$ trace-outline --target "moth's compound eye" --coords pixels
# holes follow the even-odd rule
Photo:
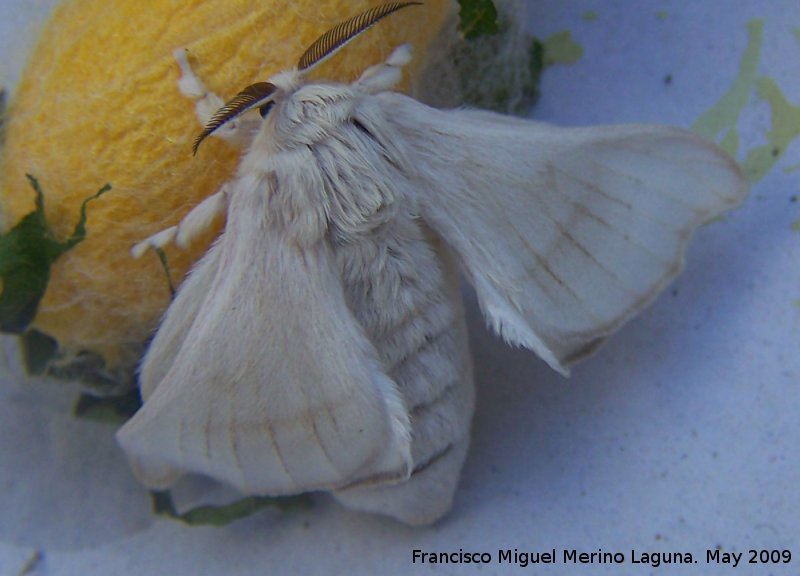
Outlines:
[[[259,107],[259,112],[262,118],[265,118],[274,105],[274,101],[270,101],[263,105],[264,106]]]

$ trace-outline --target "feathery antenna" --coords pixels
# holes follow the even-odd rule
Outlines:
[[[390,2],[370,9],[337,25],[317,39],[302,55],[297,66],[297,71],[307,71],[319,64],[369,28],[392,13],[409,6],[423,4],[418,2]],[[274,84],[267,82],[260,82],[248,86],[228,102],[213,115],[193,144],[193,154],[195,154],[203,140],[226,123],[251,109],[265,105],[272,97],[276,89]]]
[[[229,101],[215,113],[206,125],[204,129],[196,139],[193,145],[193,154],[196,154],[198,148],[202,141],[221,126],[249,110],[264,105],[272,96],[276,89],[274,84],[267,82],[258,82],[247,87]]]
[[[339,24],[324,34],[307,49],[298,62],[297,69],[301,71],[310,69],[331,56],[350,41],[385,17],[403,8],[413,5],[421,5],[423,2],[389,2],[366,11]]]

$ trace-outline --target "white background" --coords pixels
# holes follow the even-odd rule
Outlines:
[[[799,574],[800,566],[800,234],[791,230],[800,217],[800,173],[786,170],[800,163],[800,147],[795,141],[754,189],[747,203],[735,213],[698,231],[691,246],[684,275],[648,310],[625,327],[595,357],[577,367],[569,380],[561,379],[531,353],[510,349],[486,331],[471,299],[468,303],[479,394],[471,449],[452,514],[433,528],[411,529],[386,519],[349,512],[321,495],[311,509],[283,514],[271,510],[221,529],[189,527],[151,517],[147,495],[133,480],[108,426],[75,420],[69,413],[74,394],[60,386],[32,386],[12,378],[0,387],[0,575],[15,575],[38,550],[42,556],[30,573],[51,575],[164,574],[428,574],[432,567],[411,564],[412,551],[488,551],[496,557],[497,549],[609,551],[692,552],[700,565],[652,568],[646,565],[542,566],[483,565],[479,573],[584,574]],[[736,80],[748,41],[747,23],[756,17],[764,21],[763,43],[757,73],[775,80],[790,102],[800,106],[800,7],[797,1],[704,0],[700,2],[621,0],[530,0],[527,28],[542,38],[567,29],[585,52],[576,64],[548,69],[533,117],[567,125],[647,121],[687,127],[718,102]],[[19,46],[29,45],[51,1],[3,0],[0,4],[0,79],[12,85],[21,65]],[[765,141],[773,116],[768,104],[753,89],[739,118],[740,158]],[[796,558],[791,565],[722,567],[704,565],[706,548],[734,552],[762,549],[790,549]],[[450,566],[440,573],[476,571],[474,567]]]

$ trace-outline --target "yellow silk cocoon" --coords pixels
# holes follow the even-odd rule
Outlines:
[[[108,181],[114,189],[88,206],[87,239],[57,260],[32,327],[53,336],[67,352],[90,351],[101,355],[109,367],[133,366],[171,299],[167,279],[155,252],[134,261],[129,252],[133,245],[161,229],[176,224],[194,206],[233,176],[240,151],[212,138],[205,142],[197,157],[191,157],[192,142],[200,130],[192,102],[182,96],[175,85],[180,73],[171,53],[185,47],[195,71],[211,90],[228,99],[247,85],[295,65],[300,55],[318,36],[341,21],[381,2],[377,0],[176,0],[65,0],[55,11],[29,61],[7,114],[5,144],[0,161],[0,189],[4,231],[34,209],[34,195],[24,173],[35,175],[44,190],[47,219],[59,239],[68,236],[76,221],[80,203]],[[451,0],[427,0],[424,5],[405,9],[377,24],[312,73],[313,77],[350,82],[369,66],[381,62],[399,43],[412,43],[415,56],[401,88],[407,91],[427,50],[455,5]],[[173,280],[179,283],[191,265],[219,232],[219,228],[187,252],[170,246],[166,251]]]

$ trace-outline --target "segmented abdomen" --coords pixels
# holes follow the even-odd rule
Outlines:
[[[338,245],[336,250],[349,307],[379,352],[387,373],[398,385],[411,416],[414,471],[409,482],[395,485],[361,485],[338,492],[337,497],[351,507],[395,516],[408,523],[421,524],[432,522],[449,509],[466,452],[474,399],[471,365],[457,273],[447,248],[423,222],[399,209],[396,217],[368,234]]]

